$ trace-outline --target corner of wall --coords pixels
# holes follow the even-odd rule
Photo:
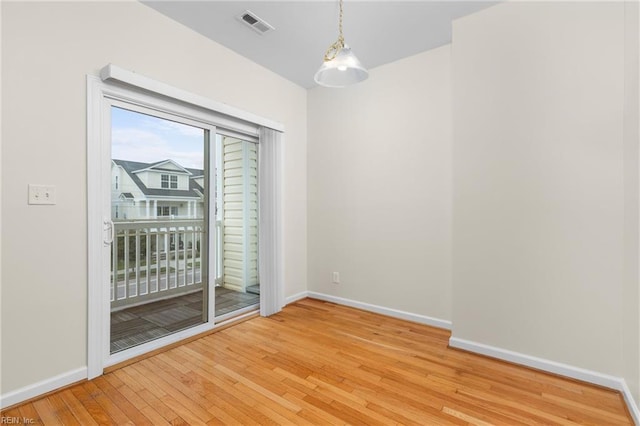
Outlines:
[[[640,232],[640,98],[640,9],[638,2],[624,2],[624,116],[623,124],[624,154],[624,181],[625,215],[624,227],[625,239],[625,272],[622,299],[622,327],[624,376],[628,385],[627,389],[634,399],[636,404],[640,406],[640,250],[639,246]]]

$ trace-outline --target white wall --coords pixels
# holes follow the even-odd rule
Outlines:
[[[286,129],[284,155],[284,195],[285,296],[306,290],[306,91],[137,2],[74,2],[54,3],[2,2],[2,179],[2,376],[1,393],[6,393],[87,365],[87,294],[86,103],[85,74],[95,74],[109,62],[172,85],[283,123]],[[56,184],[58,201],[56,206],[27,206],[27,183]]]
[[[625,376],[624,356],[634,356],[637,363],[637,279],[625,275],[625,256],[635,252],[637,267],[637,242],[625,242],[625,232],[637,228],[637,193],[625,198],[625,192],[637,187],[637,158],[625,163],[626,148],[637,154],[637,139],[626,144],[623,137],[624,78],[624,5],[620,3],[595,3],[516,2],[502,4],[456,21],[453,28],[454,134],[453,163],[453,336],[618,377]],[[636,299],[627,309],[634,312],[636,324],[624,332],[623,312],[625,289],[636,285]],[[628,342],[629,352],[625,353],[623,340],[636,329],[635,341]],[[625,213],[636,213],[625,225]],[[630,184],[625,187],[625,164]],[[637,393],[637,372],[632,380]]]
[[[623,374],[638,406],[640,406],[640,299],[639,254],[639,222],[640,212],[639,205],[640,187],[639,183],[640,99],[640,4],[636,2],[625,2],[625,27],[624,112],[624,160],[625,214],[624,228],[625,274],[623,292],[622,318],[623,328]]]
[[[450,46],[446,46],[370,70],[370,80],[341,90],[320,88],[310,90],[308,96],[308,282],[310,291],[349,299],[449,321],[451,317],[450,239],[451,217],[451,116]],[[341,283],[337,285],[331,282],[333,271],[339,272]]]

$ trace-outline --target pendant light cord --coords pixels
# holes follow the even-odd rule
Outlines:
[[[339,17],[339,38],[338,40],[342,42],[343,46],[344,45],[343,28],[343,0],[340,0],[339,3],[340,10]]]
[[[341,49],[343,49],[345,45],[344,41],[343,32],[343,0],[340,0],[339,3],[340,8],[339,21],[339,35],[338,40],[329,47],[324,56],[324,61],[327,62],[333,60]]]

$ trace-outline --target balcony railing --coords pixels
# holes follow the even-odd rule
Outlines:
[[[115,233],[112,246],[111,267],[111,309],[116,310],[203,289],[202,285],[204,266],[202,252],[207,241],[204,235],[204,220],[187,220],[175,219],[171,220],[125,221],[114,223]],[[219,231],[220,223],[215,226]],[[216,233],[219,241],[220,232]]]

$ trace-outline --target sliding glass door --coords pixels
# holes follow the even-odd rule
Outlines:
[[[163,114],[124,103],[114,102],[110,107],[111,125],[110,191],[111,219],[113,226],[110,262],[110,353],[114,354],[207,322],[210,303],[217,323],[259,308],[260,291],[258,271],[258,144],[245,137],[221,131],[210,136],[214,130],[177,116]],[[211,197],[210,187],[216,188]]]
[[[209,253],[210,241],[216,234],[209,232],[208,219],[210,207],[215,202],[209,198],[209,182],[215,182],[215,173],[210,177],[210,147],[211,129],[177,116],[173,116],[114,101],[110,109],[111,123],[111,156],[109,165],[111,172],[111,220],[113,224],[113,240],[111,244],[110,275],[110,353],[114,354],[188,328],[206,323],[208,319],[208,287],[213,284],[209,279]]]
[[[219,244],[218,253],[220,253],[216,291],[216,320],[224,320],[259,307],[260,294],[258,265],[258,144],[245,138],[228,135],[222,130],[216,137],[217,155],[217,176],[218,185],[216,193],[217,218]]]
[[[163,85],[121,85],[115,77],[104,77],[110,73],[131,77],[134,83],[148,83],[148,79],[108,66],[102,79],[87,76],[88,180],[88,377],[98,377],[104,369],[187,338],[210,332],[217,326],[252,314],[260,307],[262,316],[276,313],[282,306],[281,254],[279,215],[279,132],[251,122],[256,118],[226,107]]]

